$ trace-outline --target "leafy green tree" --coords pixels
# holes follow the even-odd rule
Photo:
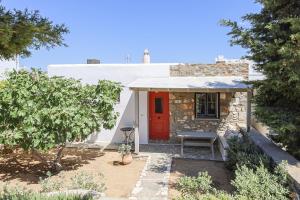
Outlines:
[[[26,57],[31,55],[30,49],[40,49],[41,47],[52,48],[52,47],[65,45],[63,42],[63,35],[69,32],[64,24],[55,24],[47,18],[41,16],[39,11],[30,11],[26,10],[22,11],[14,9],[15,10],[7,10],[2,6],[0,4],[0,59],[8,59],[15,58],[15,56],[20,55]]]
[[[60,160],[61,162],[62,152],[65,147],[67,142],[82,141],[86,139],[91,133],[98,131],[102,128],[110,129],[114,126],[118,115],[114,110],[115,103],[117,102],[121,87],[119,83],[103,80],[99,81],[97,85],[83,85],[77,80],[58,77],[48,77],[47,74],[39,70],[33,69],[29,72],[24,70],[10,72],[6,80],[5,85],[1,90],[0,97],[0,143],[12,147],[20,147],[25,150],[29,150],[38,158],[46,164],[52,167],[61,168]],[[44,158],[41,153],[53,148],[57,148],[57,154],[54,160],[50,162]]]
[[[255,114],[259,120],[266,124],[273,129],[276,135],[271,135],[272,139],[282,145],[287,151],[300,158],[300,0],[257,0],[256,2],[261,4],[261,9],[259,13],[251,13],[242,17],[244,27],[237,22],[228,20],[222,21],[223,25],[231,27],[231,31],[228,34],[232,37],[231,42],[232,45],[239,45],[249,50],[247,58],[256,62],[256,69],[262,72],[265,76],[264,80],[252,82],[254,87],[258,91],[253,100],[256,105]]]

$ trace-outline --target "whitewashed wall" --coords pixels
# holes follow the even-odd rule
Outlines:
[[[127,85],[138,78],[155,77],[165,77],[169,76],[169,66],[175,64],[166,63],[162,64],[88,64],[48,65],[48,74],[51,76],[58,76],[71,77],[77,79],[81,79],[83,83],[94,84],[98,82],[98,80],[111,80],[119,82],[125,87],[121,93],[121,101],[116,107],[116,109],[120,115],[116,126],[111,130],[103,130],[99,133],[92,134],[87,141],[89,143],[96,143],[105,146],[114,143],[122,142],[123,138],[123,134],[119,131],[121,127],[134,124],[135,119],[134,108],[135,102],[133,93],[128,89]],[[148,142],[148,127],[147,123],[148,109],[147,102],[148,96],[146,92],[139,94],[139,121],[140,143],[144,144]]]
[[[0,80],[4,78],[4,76],[5,72],[9,71],[13,69],[16,69],[20,66],[18,66],[19,64],[17,59],[17,61],[15,60],[0,60]]]
[[[149,128],[148,123],[148,92],[142,91],[140,92],[139,93],[139,132],[140,136],[139,138],[140,144],[147,144],[148,142],[149,136],[148,132]]]

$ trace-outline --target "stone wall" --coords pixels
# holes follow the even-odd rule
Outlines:
[[[215,64],[182,64],[178,65],[170,66],[170,76],[221,76],[242,76],[247,79],[248,77],[248,64],[246,63],[217,63]]]
[[[221,135],[225,132],[228,128],[233,129],[237,128],[237,125],[241,126],[245,126],[246,122],[246,112],[247,100],[246,102],[247,93],[243,92],[235,92],[220,93],[220,114],[219,119],[200,119],[195,118],[195,93],[191,92],[170,92],[169,96],[170,116],[170,136],[171,140],[175,140],[176,131],[188,130],[209,131],[214,131]]]

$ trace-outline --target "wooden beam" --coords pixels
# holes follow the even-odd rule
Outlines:
[[[246,127],[248,133],[250,131],[251,123],[251,107],[252,91],[250,90],[248,90],[247,95],[247,107],[246,114],[247,112],[246,121],[247,124]]]
[[[135,149],[135,153],[138,154],[139,152],[139,91],[134,91],[135,109],[135,120],[134,124],[135,128],[134,139]]]
[[[131,87],[128,89],[135,91],[161,91],[178,92],[207,92],[205,93],[214,92],[245,92],[249,91],[249,88],[136,88]]]

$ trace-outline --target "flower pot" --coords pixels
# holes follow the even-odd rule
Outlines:
[[[125,165],[130,164],[131,163],[133,159],[131,153],[130,154],[124,155],[122,158],[122,164]]]

